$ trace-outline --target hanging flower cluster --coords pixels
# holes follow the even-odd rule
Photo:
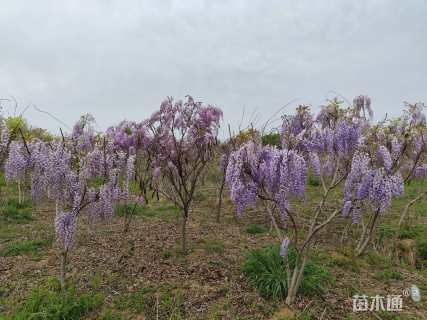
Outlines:
[[[128,196],[129,182],[133,169],[134,156],[129,156],[122,151],[116,149],[112,141],[104,139],[96,139],[92,124],[94,120],[89,114],[81,118],[73,128],[71,136],[63,136],[61,140],[50,142],[44,142],[40,140],[12,142],[5,167],[7,181],[25,182],[28,177],[31,182],[31,192],[34,200],[39,201],[46,197],[57,203],[57,215],[55,221],[56,237],[65,250],[69,250],[73,242],[77,221],[77,216],[83,208],[87,207],[93,221],[109,219],[113,215],[115,203]],[[126,179],[119,179],[122,175]]]
[[[293,150],[280,149],[270,146],[263,146],[252,142],[248,142],[236,151],[231,153],[226,173],[226,181],[230,189],[230,196],[236,207],[239,214],[243,213],[246,207],[250,205],[254,205],[258,196],[270,198],[278,204],[282,217],[286,217],[286,211],[289,206],[289,196],[303,197],[305,192],[305,187],[307,171],[306,162],[303,157]]]

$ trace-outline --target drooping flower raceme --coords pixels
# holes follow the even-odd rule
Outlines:
[[[17,141],[13,141],[10,146],[10,150],[5,166],[5,176],[7,181],[22,182],[25,178],[25,173],[28,168],[30,163],[30,159],[29,155],[25,150],[23,143]]]
[[[275,201],[279,208],[283,219],[286,215],[286,211],[289,205],[288,201],[291,196],[304,197],[307,171],[306,163],[303,157],[296,152],[291,150],[281,150],[271,146],[264,146],[256,144],[252,142],[248,142],[238,150],[231,153],[226,173],[226,181],[230,189],[231,199],[235,203],[237,211],[241,215],[247,206],[255,204],[257,197],[266,198]]]
[[[390,172],[392,167],[393,161],[389,151],[388,150],[385,146],[380,146],[377,152],[379,160],[382,161],[384,167],[386,171]]]
[[[56,216],[55,221],[55,232],[57,240],[60,242],[65,251],[68,251],[72,246],[74,242],[75,235],[76,229],[76,214],[72,212],[63,212]]]
[[[415,177],[420,178],[427,178],[427,164],[423,164],[415,168],[414,173]]]
[[[344,205],[343,214],[352,214],[353,222],[358,223],[360,216],[360,203],[365,200],[374,211],[384,212],[390,207],[392,198],[400,196],[403,192],[403,180],[399,171],[393,174],[389,170],[390,166],[373,166],[372,162],[368,154],[362,153],[357,153],[353,158],[350,172],[345,183]],[[386,162],[382,157],[382,162]],[[381,149],[385,152],[382,147]]]

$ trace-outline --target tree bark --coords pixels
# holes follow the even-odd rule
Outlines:
[[[225,184],[225,178],[223,178],[220,187],[218,197],[218,204],[216,220],[218,224],[220,221],[222,205],[223,192]]]
[[[182,223],[182,251],[183,255],[187,255],[187,226],[188,212],[188,208],[184,213]]]
[[[404,210],[401,215],[400,218],[398,226],[401,227],[401,226],[406,218],[408,214],[410,207],[415,204],[415,203],[423,198],[427,193],[427,192],[422,192],[413,199],[406,205]]]
[[[300,265],[297,260],[296,263],[294,270],[293,268],[292,276],[289,284],[289,280],[288,282],[288,290],[285,302],[288,306],[294,303],[296,296],[302,280],[303,274],[307,260],[307,256],[305,254],[300,263]]]
[[[67,257],[67,251],[63,251],[61,254],[60,267],[60,281],[61,289],[64,289],[66,286],[66,275]]]
[[[365,251],[370,242],[371,242],[373,234],[375,230],[377,224],[378,218],[380,214],[379,210],[377,210],[372,220],[368,233],[364,233],[364,237],[361,238],[355,251],[355,256],[358,257],[364,254]]]

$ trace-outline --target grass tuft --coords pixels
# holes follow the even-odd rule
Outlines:
[[[43,247],[47,246],[50,242],[46,240],[21,240],[8,245],[0,252],[0,256],[17,256],[27,254],[32,254],[39,253]]]
[[[373,278],[379,281],[396,280],[402,280],[402,276],[401,273],[395,270],[388,269],[384,269],[386,270],[379,271],[374,274]]]
[[[103,296],[99,294],[79,294],[76,289],[70,288],[64,291],[58,291],[47,288],[37,288],[32,290],[23,303],[8,319],[13,320],[43,319],[50,320],[62,319],[73,320],[86,319],[88,315],[103,303]]]
[[[251,284],[257,288],[262,296],[266,298],[281,299],[285,297],[287,292],[287,274],[283,259],[279,256],[279,246],[272,246],[250,251],[246,254],[246,258],[242,269]],[[324,293],[328,285],[335,281],[329,271],[314,258],[308,262],[304,270],[304,274],[301,285],[298,292],[303,295],[310,296]],[[296,251],[291,249],[288,254],[289,263],[292,269],[297,257]]]
[[[10,222],[16,222],[21,223],[28,222],[33,220],[32,214],[31,203],[28,199],[20,204],[17,199],[12,198],[2,201],[0,204],[0,219]]]
[[[245,232],[249,234],[259,234],[267,232],[267,228],[264,225],[260,224],[251,224],[246,227]]]
[[[158,311],[159,313],[159,318],[164,319],[179,320],[184,319],[183,298],[182,293],[174,287],[166,284],[157,289],[153,288],[143,288],[138,291],[128,295],[119,297],[115,301],[115,307],[119,310],[126,310],[144,314],[147,319],[156,319]]]
[[[203,249],[208,253],[223,253],[225,247],[223,242],[218,240],[204,240],[202,246]]]

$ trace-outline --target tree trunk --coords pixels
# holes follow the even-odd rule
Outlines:
[[[220,218],[221,214],[222,204],[223,193],[225,182],[225,180],[224,177],[220,186],[218,197],[218,204],[216,220],[218,224],[220,222]]]
[[[187,234],[186,236],[187,231],[186,228],[187,228],[186,224],[187,226],[188,212],[188,208],[184,213],[182,223],[182,251],[183,255],[187,255]]]
[[[423,192],[418,195],[418,196],[413,199],[406,205],[404,210],[401,215],[400,218],[398,226],[401,227],[401,226],[406,218],[408,214],[410,207],[416,203],[418,201],[422,199],[422,197],[426,195],[427,193],[427,192]]]
[[[67,251],[63,251],[61,254],[60,267],[60,284],[62,289],[64,289],[66,285],[66,275],[67,257]]]
[[[358,245],[355,251],[355,256],[358,257],[362,255],[363,255],[366,250],[367,247],[371,240],[371,234],[368,234],[364,240],[360,242],[360,245]]]
[[[379,210],[377,210],[374,215],[372,219],[370,227],[367,233],[363,233],[361,238],[355,250],[355,256],[358,257],[364,254],[365,251],[372,239],[374,231],[375,231],[378,218],[380,214]]]
[[[297,258],[295,268],[293,269],[292,276],[288,278],[288,288],[287,295],[285,301],[286,304],[289,305],[293,304],[295,300],[296,296],[302,280],[303,274],[307,260],[307,256],[305,254],[300,263],[299,263]]]
[[[19,181],[18,184],[18,203],[21,204],[22,204],[21,195],[21,185]]]

